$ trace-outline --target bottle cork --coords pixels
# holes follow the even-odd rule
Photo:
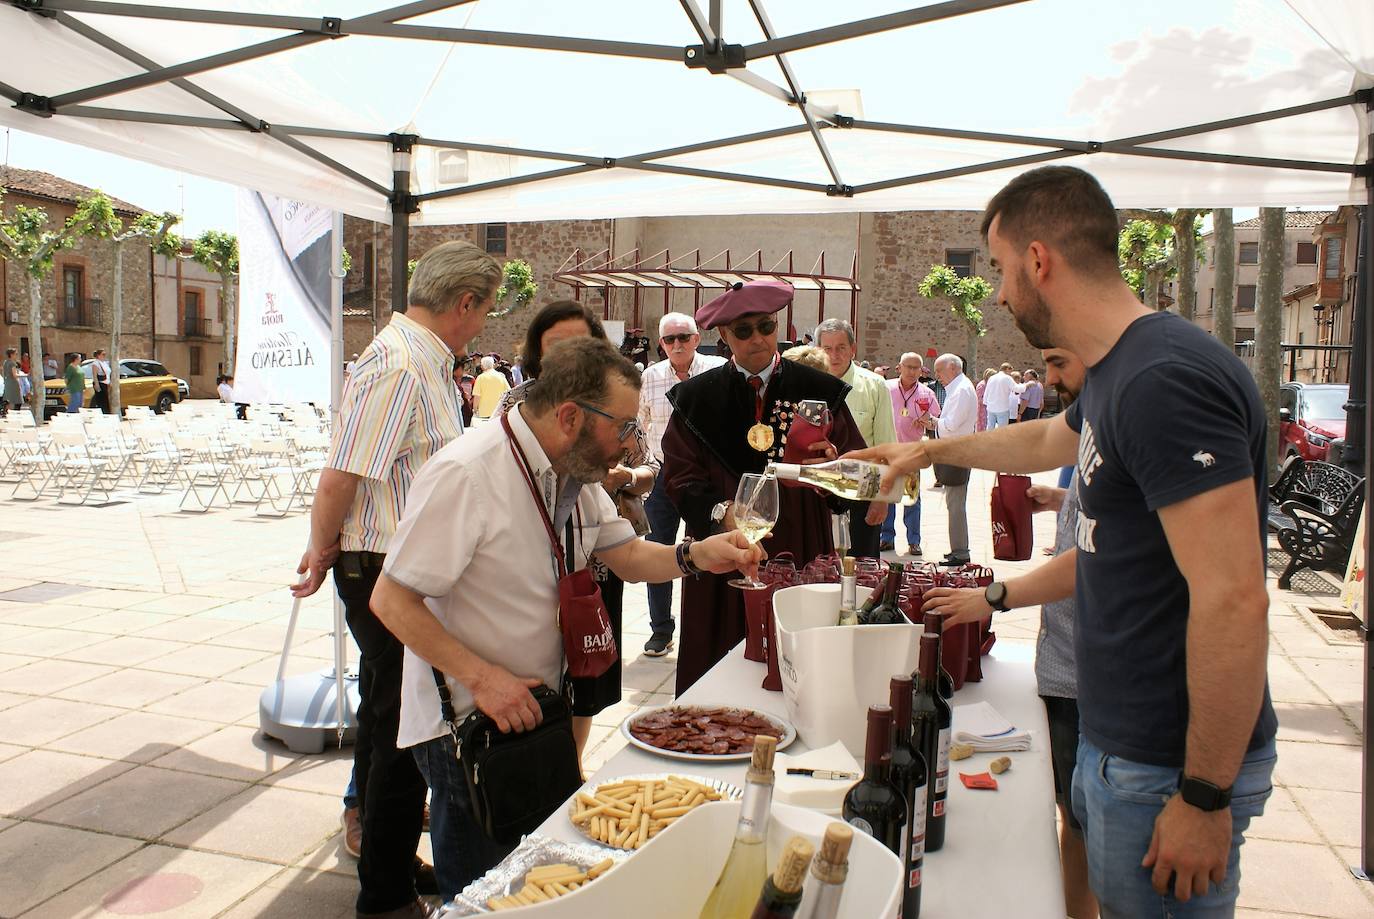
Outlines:
[[[757,781],[773,782],[773,765],[778,739],[769,735],[755,735],[749,775]]]
[[[842,575],[846,577],[854,577],[856,569],[855,567],[856,563],[855,558],[851,556],[844,556],[841,560]]]
[[[773,877],[773,884],[780,893],[791,894],[801,891],[814,851],[813,845],[801,836],[794,836],[787,842]]]
[[[829,825],[822,840],[821,847],[812,866],[812,872],[818,880],[830,884],[842,884],[847,874],[847,858],[853,839],[853,830],[848,824],[836,822]]]

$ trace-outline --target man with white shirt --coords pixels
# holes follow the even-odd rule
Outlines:
[[[667,358],[644,369],[641,379],[639,422],[647,437],[650,449],[661,466],[663,459],[662,438],[674,410],[667,393],[678,383],[724,363],[724,358],[698,353],[700,335],[694,317],[682,313],[668,312],[659,321],[659,343]],[[675,623],[672,613],[673,585],[669,582],[647,585],[651,634],[643,652],[650,657],[663,657],[673,646]],[[644,506],[651,530],[648,539],[666,545],[674,543],[681,523],[681,516],[667,495],[664,477],[658,476]]]
[[[638,539],[601,484],[637,434],[640,373],[605,340],[581,337],[559,342],[542,358],[539,382],[520,405],[443,448],[419,471],[371,601],[376,614],[406,647],[398,746],[410,748],[431,789],[431,837],[440,892],[446,902],[500,861],[510,849],[488,838],[475,820],[456,759],[455,742],[442,717],[434,668],[446,679],[458,720],[479,709],[504,732],[536,729],[543,713],[530,691],[541,684],[557,690],[563,679],[564,647],[557,621],[560,594],[549,530],[572,543],[569,571],[586,568],[592,555],[626,581],[662,581],[691,573],[754,570],[763,553],[735,532],[670,547]]]
[[[991,430],[1008,424],[1013,413],[1010,408],[1012,394],[1015,383],[1010,374],[1013,368],[1011,364],[1004,362],[999,371],[987,380],[983,397],[983,403],[987,410],[987,429]]]
[[[934,370],[936,377],[946,389],[945,402],[938,418],[927,417],[925,425],[938,439],[975,433],[977,420],[977,398],[973,384],[963,373],[963,360],[954,354],[943,354],[935,360]],[[950,543],[950,551],[942,560],[941,565],[951,566],[966,564],[970,559],[966,503],[970,470],[961,467],[938,465],[934,473],[944,486]]]

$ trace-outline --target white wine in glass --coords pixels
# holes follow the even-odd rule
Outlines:
[[[771,532],[779,517],[779,496],[777,480],[774,476],[766,474],[746,473],[741,478],[732,510],[737,530],[742,533],[751,545],[756,544]],[[755,578],[736,578],[727,582],[732,586],[744,589],[761,589],[767,586]]]

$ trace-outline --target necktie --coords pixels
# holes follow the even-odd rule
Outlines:
[[[762,393],[764,382],[760,376],[754,375],[748,377],[748,382],[755,392],[756,423],[761,421],[763,410],[763,398]]]

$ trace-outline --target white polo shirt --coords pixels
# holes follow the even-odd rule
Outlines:
[[[562,638],[557,626],[557,570],[546,529],[500,422],[484,424],[445,446],[424,464],[410,488],[405,510],[387,556],[384,571],[394,581],[426,597],[426,605],[446,630],[479,657],[523,678],[537,678],[556,690],[563,670]],[[574,530],[574,569],[585,567],[591,553],[616,547],[636,538],[631,524],[619,516],[616,507],[599,483],[580,487],[559,480],[518,406],[507,416],[543,495],[545,505],[562,539],[564,522],[571,513]],[[409,747],[447,734],[430,665],[409,648],[405,650],[398,748]],[[460,721],[474,709],[470,692],[450,676],[448,682]]]

